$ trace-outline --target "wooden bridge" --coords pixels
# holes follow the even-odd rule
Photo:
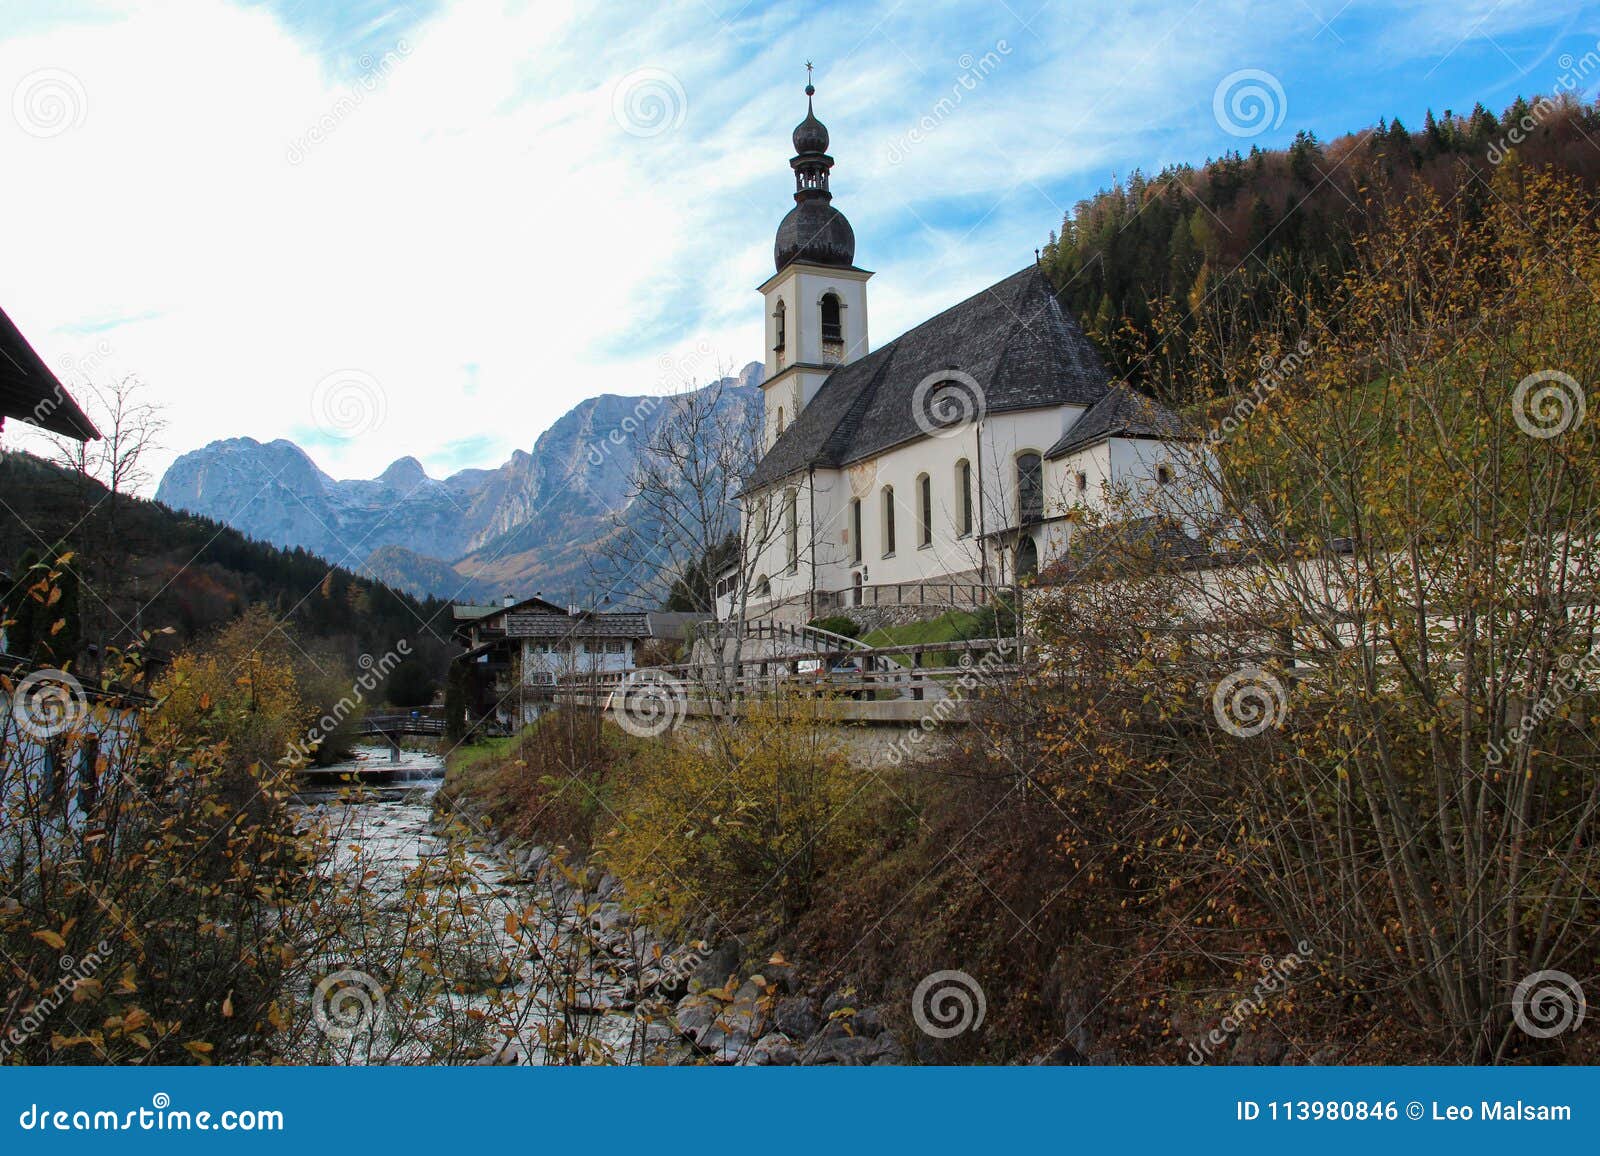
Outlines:
[[[446,731],[442,708],[429,707],[408,712],[370,715],[362,720],[358,732],[363,737],[383,739],[390,747],[390,763],[399,763],[401,748],[400,741],[401,737],[442,737]]]
[[[935,713],[942,724],[966,722],[975,689],[1011,681],[1024,671],[1024,643],[1013,637],[872,647],[810,628],[775,627],[774,634],[787,634],[790,645],[779,648],[754,646],[755,653],[732,656],[701,653],[698,661],[631,672],[568,677],[542,690],[545,697],[570,704],[625,711],[632,694],[650,694],[649,683],[665,686],[687,717],[738,713],[740,703],[786,692],[816,697],[820,713],[841,722],[913,725]]]

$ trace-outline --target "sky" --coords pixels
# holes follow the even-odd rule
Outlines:
[[[334,477],[372,477],[399,456],[416,456],[433,476],[499,464],[586,396],[670,393],[762,357],[760,283],[772,274],[772,234],[791,204],[790,133],[805,111],[805,62],[816,63],[817,113],[831,130],[835,203],[854,223],[858,264],[877,272],[868,291],[873,346],[1024,266],[1076,202],[1133,171],[1287,143],[1300,128],[1326,139],[1394,115],[1419,128],[1425,109],[1504,108],[1516,95],[1550,90],[1600,40],[1600,5],[1554,0],[1079,0],[626,3],[242,0],[0,2],[0,172],[5,174],[0,304],[75,394],[134,376],[168,421],[153,477],[176,455],[222,437],[292,438]],[[10,422],[4,445],[37,448],[26,426]]]

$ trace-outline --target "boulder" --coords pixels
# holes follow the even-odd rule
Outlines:
[[[691,974],[691,990],[697,984],[702,988],[720,988],[737,973],[742,956],[740,945],[736,941],[730,940],[719,945],[708,953]]]
[[[692,994],[680,1000],[675,1009],[674,1018],[678,1029],[681,1034],[699,1044],[721,1014],[722,1006],[718,1001],[702,994]]]
[[[811,1000],[803,996],[793,996],[777,1000],[772,1015],[774,1026],[793,1039],[804,1040],[816,1034],[821,1027],[821,1021],[814,1008]]]
[[[732,1032],[741,1034],[752,1040],[761,1035],[766,1028],[770,1015],[771,1001],[762,988],[751,980],[747,980],[738,990],[719,1018],[719,1025]]]
[[[887,1055],[898,1053],[898,1046],[891,1038],[886,1045],[881,1037],[842,1036],[833,1038],[819,1037],[809,1041],[800,1049],[800,1059],[803,1064],[814,1065],[836,1064],[858,1066],[870,1064]]]
[[[798,1051],[792,1040],[781,1032],[772,1032],[762,1037],[748,1050],[742,1062],[748,1064],[764,1066],[789,1066],[798,1063]]]

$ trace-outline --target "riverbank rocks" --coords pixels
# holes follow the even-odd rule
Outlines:
[[[777,1000],[773,1013],[773,1021],[777,1029],[792,1039],[806,1039],[821,1030],[822,1022],[810,998],[803,996],[795,996]]]
[[[700,965],[693,970],[690,977],[690,989],[720,988],[736,975],[742,958],[741,947],[735,940],[722,943],[705,955]]]

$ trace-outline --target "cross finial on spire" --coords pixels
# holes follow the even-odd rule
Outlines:
[[[807,72],[807,84],[805,90],[807,96],[810,97],[814,95],[815,90],[812,82],[813,64],[809,59],[805,65]]]

